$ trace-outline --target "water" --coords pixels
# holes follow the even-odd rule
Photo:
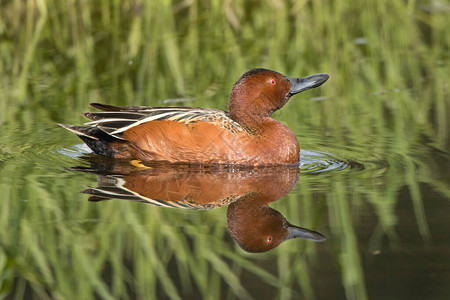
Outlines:
[[[360,170],[365,169],[363,165],[353,161],[346,161],[342,159],[337,158],[331,153],[323,152],[319,151],[301,150],[300,153],[300,162],[298,166],[302,173],[312,174],[326,172],[335,170],[342,171],[346,169],[355,169]],[[68,148],[63,148],[57,149],[58,153],[74,158],[79,158],[85,155],[93,152],[84,144],[78,144]]]
[[[1,4],[0,18],[0,299],[83,299],[449,299],[450,259],[449,95],[448,82],[449,17],[446,5],[417,2],[378,1],[369,4],[359,1],[308,2],[292,5],[287,0],[240,5],[239,1],[215,6],[198,1],[133,3],[53,3],[14,0]],[[55,124],[82,124],[81,112],[89,111],[89,101],[119,105],[184,105],[225,109],[232,84],[245,71],[253,67],[269,67],[293,77],[328,72],[332,77],[321,87],[295,96],[274,117],[287,125],[298,137],[302,154],[299,168],[264,168],[252,169],[154,164],[145,163],[150,169],[93,155],[73,134]],[[309,239],[287,239],[290,234],[297,234]],[[286,229],[288,223],[298,229]]]
[[[300,168],[262,171],[233,169],[219,170],[155,165],[150,171],[137,169],[128,163],[119,164],[92,154],[88,148],[74,139],[65,147],[51,138],[24,148],[15,156],[3,155],[2,184],[4,193],[2,203],[2,224],[9,224],[2,240],[5,270],[17,274],[17,278],[7,277],[5,282],[17,292],[28,271],[33,273],[41,283],[76,280],[67,274],[57,279],[54,274],[65,271],[68,263],[75,273],[101,280],[103,288],[108,289],[110,273],[126,285],[135,285],[124,277],[126,272],[141,276],[149,276],[144,270],[162,269],[156,278],[171,278],[170,288],[183,297],[203,297],[198,282],[190,282],[190,289],[183,289],[183,276],[191,277],[198,263],[204,265],[205,271],[218,272],[218,280],[237,289],[233,293],[255,297],[275,295],[285,288],[295,297],[304,297],[305,284],[301,281],[308,279],[307,287],[318,299],[345,298],[348,292],[367,294],[374,298],[430,296],[440,298],[449,292],[447,286],[449,253],[445,249],[449,245],[448,198],[439,192],[439,184],[445,183],[447,155],[427,145],[426,155],[415,161],[429,161],[427,169],[437,181],[429,181],[420,168],[400,159],[376,161],[359,157],[360,148],[353,149],[336,147],[336,153],[354,153],[348,157],[325,150],[302,150]],[[327,240],[318,244],[308,240],[287,240],[264,254],[246,254],[250,249],[234,235],[231,239],[230,226],[245,228],[239,221],[227,220],[228,205],[265,189],[275,196],[264,203],[277,211],[290,223],[323,234]],[[128,196],[117,200],[88,202],[88,196],[79,192],[107,183],[113,186],[118,179],[121,187],[125,186]],[[40,131],[9,131],[16,139],[40,140],[40,135],[60,134],[55,124],[46,123]],[[422,284],[412,289],[400,289],[417,280]],[[160,281],[157,294],[161,297],[167,292]],[[34,294],[25,283],[23,294]],[[81,285],[90,285],[90,280],[82,279]],[[10,146],[21,142],[12,138]],[[167,194],[174,200],[167,205]],[[16,247],[27,250],[28,256]],[[204,283],[212,280],[203,276]],[[115,190],[108,190],[119,198]]]

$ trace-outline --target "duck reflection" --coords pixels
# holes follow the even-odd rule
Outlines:
[[[188,165],[160,164],[153,163],[145,165],[139,161],[124,162],[102,158],[98,161],[89,156],[90,167],[78,167],[71,170],[94,173],[98,175],[98,186],[87,189],[81,192],[91,195],[89,201],[101,201],[114,198],[118,199],[136,201],[159,206],[190,209],[210,209],[228,205],[227,218],[229,232],[243,250],[250,252],[263,252],[275,248],[282,242],[289,239],[300,238],[315,241],[324,241],[325,237],[317,232],[290,224],[281,213],[269,207],[268,205],[288,194],[297,182],[299,174],[299,168],[278,167],[250,168],[205,167]]]

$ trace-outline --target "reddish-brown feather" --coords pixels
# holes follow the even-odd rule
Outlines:
[[[145,160],[159,160],[172,162],[187,161],[202,163],[227,163],[231,161],[237,164],[295,164],[298,160],[298,144],[295,137],[286,126],[272,119],[267,121],[263,131],[257,136],[251,135],[244,130],[237,133],[225,129],[219,124],[201,121],[187,125],[183,123],[174,121],[154,121],[135,126],[125,131],[123,136],[129,146],[130,158]],[[280,147],[284,147],[284,151],[276,151]],[[122,158],[124,150],[119,152]],[[264,138],[270,135],[271,139]],[[271,135],[276,131],[276,136]]]

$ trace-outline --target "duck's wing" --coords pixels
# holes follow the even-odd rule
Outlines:
[[[200,121],[215,123],[213,122],[226,123],[239,131],[241,126],[230,118],[229,113],[221,110],[205,108],[183,107],[176,106],[170,107],[155,107],[135,106],[131,107],[125,106],[114,106],[96,103],[91,103],[92,106],[103,111],[101,112],[89,112],[81,114],[92,121],[85,124],[89,127],[94,127],[116,138],[122,139],[122,133],[133,127],[152,121],[172,121],[181,122],[187,125]]]

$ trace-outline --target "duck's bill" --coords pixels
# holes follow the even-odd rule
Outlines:
[[[302,78],[298,78],[286,77],[290,82],[292,87],[289,93],[289,96],[291,96],[306,90],[317,87],[321,85],[328,80],[329,76],[328,74],[324,73],[319,73],[321,74],[317,74]]]
[[[326,240],[326,239],[321,233],[304,228],[299,227],[291,225],[292,224],[287,224],[288,235],[286,239],[292,239],[297,238],[306,239],[318,242],[322,242]]]

